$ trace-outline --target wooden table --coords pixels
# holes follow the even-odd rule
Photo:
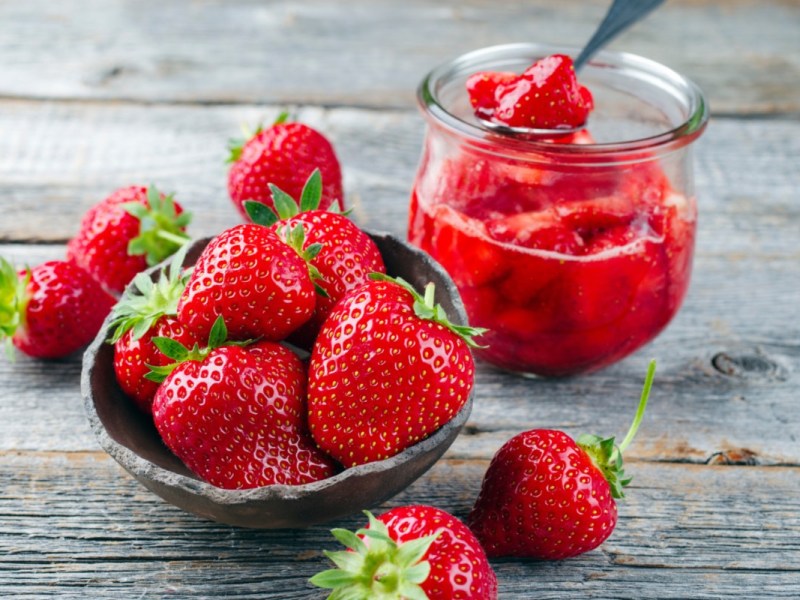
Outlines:
[[[709,97],[714,117],[695,152],[700,218],[694,278],[683,310],[657,340],[623,362],[594,375],[556,381],[519,379],[482,366],[478,372],[476,404],[466,431],[430,473],[377,511],[399,504],[432,503],[463,517],[468,513],[491,455],[504,441],[521,430],[540,426],[612,434],[625,433],[649,358],[658,358],[659,368],[647,417],[627,457],[633,481],[615,533],[600,549],[566,562],[494,560],[502,598],[800,597],[800,375],[800,3],[788,0],[718,2],[675,0],[611,45],[661,61],[699,82]],[[140,181],[171,191],[195,213],[192,236],[212,235],[238,220],[225,193],[225,142],[242,124],[271,119],[285,105],[332,138],[343,162],[348,200],[360,225],[404,235],[408,196],[420,150],[424,125],[413,100],[416,84],[430,67],[467,50],[498,43],[526,41],[579,44],[587,38],[607,6],[602,1],[354,0],[347,2],[127,2],[29,0],[0,2],[0,254],[20,264],[60,257],[84,210],[117,187]],[[328,565],[320,549],[337,547],[324,526],[288,531],[234,529],[197,519],[152,496],[99,449],[85,419],[79,387],[80,355],[59,361],[0,360],[0,597],[165,597],[318,598],[324,595],[306,583],[309,576]],[[330,525],[356,527],[363,519],[355,516]]]

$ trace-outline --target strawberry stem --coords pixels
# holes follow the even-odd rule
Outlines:
[[[635,417],[624,439],[617,447],[617,452],[623,453],[633,440],[637,432],[642,420],[651,390],[656,368],[656,360],[651,360],[649,364],[639,403]]]
[[[628,447],[634,438],[641,423],[652,386],[657,361],[651,359],[648,369],[636,414],[627,434],[621,444],[616,445],[614,437],[605,438],[596,435],[586,434],[579,436],[576,441],[577,445],[583,449],[608,482],[613,498],[624,498],[623,488],[629,484],[632,478],[626,477],[624,472],[622,452]]]

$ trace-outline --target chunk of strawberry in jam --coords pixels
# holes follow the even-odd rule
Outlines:
[[[566,55],[554,54],[536,61],[521,74],[516,76],[505,72],[480,72],[468,78],[466,85],[476,116],[512,127],[550,129],[578,127],[585,123],[594,105],[591,92],[577,82],[572,59]]]

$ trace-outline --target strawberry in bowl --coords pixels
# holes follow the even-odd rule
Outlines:
[[[108,343],[111,318],[85,353],[82,386],[89,421],[102,447],[148,489],[190,513],[232,525],[260,528],[306,527],[374,506],[397,494],[431,467],[455,439],[470,414],[472,403],[472,381],[467,384],[452,411],[400,446],[391,456],[376,456],[374,460],[352,464],[320,442],[319,436],[307,435],[305,422],[314,397],[305,395],[307,355],[285,340],[270,341],[255,331],[228,331],[224,341],[215,328],[216,314],[208,335],[188,344],[161,335],[149,338],[170,360],[159,361],[152,378],[163,379],[152,401],[152,415],[142,409],[121,389],[114,368],[114,346]],[[467,325],[458,294],[446,273],[428,256],[392,235],[366,232],[382,258],[388,276],[402,278],[419,291],[432,282],[435,287],[434,313],[446,313],[454,328]],[[202,256],[215,240],[197,240],[188,250],[184,266],[201,265]],[[247,227],[260,227],[280,241],[280,234],[270,226],[251,224]],[[191,442],[190,432],[201,432],[197,443]],[[194,270],[184,291],[188,294],[192,277],[202,272]],[[157,280],[160,271],[153,269],[147,273]],[[365,367],[376,357],[366,356],[362,361]],[[268,429],[267,423],[274,423],[280,430]]]

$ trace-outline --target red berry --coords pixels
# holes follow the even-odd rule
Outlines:
[[[347,467],[384,459],[394,455],[430,435],[453,417],[467,401],[474,382],[474,366],[468,339],[480,331],[450,324],[433,304],[433,288],[429,285],[424,299],[409,286],[384,277],[370,282],[348,294],[334,308],[322,328],[312,351],[309,385],[309,423],[312,434],[320,447]]]
[[[345,530],[334,530],[336,537],[348,547],[348,551],[325,553],[341,568],[322,572],[310,579],[313,585],[336,590],[331,597],[359,599],[381,598],[396,599],[426,597],[430,600],[495,600],[498,596],[496,576],[479,542],[463,523],[445,511],[431,506],[414,505],[391,509],[376,519],[368,511],[369,525],[354,534]]]
[[[160,194],[154,187],[129,186],[116,191],[107,198],[89,209],[82,219],[79,231],[67,246],[67,258],[85,270],[111,293],[120,294],[136,274],[172,255],[188,238],[184,233],[190,217],[172,197]]]
[[[177,307],[179,320],[193,330],[198,337],[207,338],[218,315],[224,317],[231,339],[251,339],[282,340],[311,317],[316,303],[316,294],[306,261],[270,229],[257,224],[242,224],[225,230],[208,244],[197,261],[189,281]]]
[[[140,409],[147,414],[152,414],[152,401],[160,384],[145,377],[150,371],[149,365],[160,366],[173,362],[161,352],[152,341],[154,337],[169,337],[189,347],[200,341],[190,330],[179,322],[175,316],[161,316],[142,337],[136,338],[132,329],[127,331],[115,342],[114,367],[116,377],[122,391],[133,400]]]
[[[153,401],[153,416],[155,424],[166,445],[198,476],[215,486],[228,489],[245,489],[275,484],[300,485],[329,477],[336,473],[338,466],[315,446],[307,431],[305,406],[306,374],[303,364],[295,354],[279,344],[264,341],[245,347],[231,345],[216,347],[211,342],[205,353],[195,355],[191,350],[160,385]]]
[[[535,62],[520,75],[511,78],[508,73],[478,73],[467,80],[467,91],[478,116],[512,127],[549,129],[578,127],[584,124],[593,106],[592,96],[588,89],[578,84],[571,58],[565,55],[556,54],[545,57]]]
[[[291,336],[290,341],[300,347],[310,349],[321,326],[336,303],[348,292],[367,282],[371,272],[386,273],[382,257],[376,245],[369,236],[343,214],[319,209],[322,187],[321,172],[315,169],[304,186],[299,202],[276,186],[271,186],[276,205],[274,211],[256,203],[248,202],[246,208],[253,222],[272,227],[281,239],[293,246],[297,245],[313,250],[305,252],[316,283],[318,294],[314,314],[310,320]],[[298,235],[301,241],[295,243],[291,238]]]
[[[316,130],[304,124],[295,122],[286,122],[283,114],[275,124],[265,129],[260,129],[245,142],[231,146],[231,165],[228,177],[228,192],[234,204],[244,218],[248,218],[244,203],[249,200],[259,202],[273,209],[274,205],[269,184],[275,185],[293,197],[299,197],[305,183],[315,169],[319,169],[325,182],[319,207],[325,209],[333,205],[343,208],[343,197],[341,168],[333,147],[327,138]]]
[[[616,447],[613,437],[604,439],[597,436],[581,436],[577,442],[561,431],[541,429],[526,431],[514,437],[503,445],[493,458],[483,480],[480,493],[467,522],[490,556],[518,556],[545,559],[564,559],[592,550],[604,542],[612,532],[617,522],[617,508],[615,499],[623,496],[622,488],[631,481],[624,476],[621,454],[633,438],[643,415],[653,378],[655,363],[651,362],[635,419],[624,441]]]
[[[0,258],[0,340],[5,339],[27,355],[38,358],[58,358],[63,357],[87,345],[97,334],[103,322],[116,300],[107,293],[85,271],[73,264],[63,261],[50,261],[19,273],[6,261]]]

